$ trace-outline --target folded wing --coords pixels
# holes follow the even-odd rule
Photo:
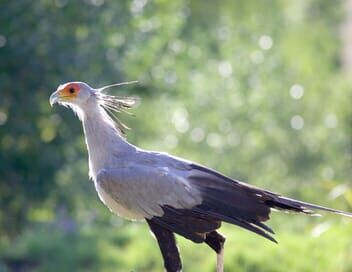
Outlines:
[[[268,220],[272,208],[282,210],[314,215],[314,210],[322,210],[352,217],[352,214],[287,198],[227,177],[213,170],[196,164],[165,155],[153,160],[153,163],[137,163],[124,167],[102,170],[97,179],[99,184],[113,199],[124,207],[154,222],[195,242],[204,242],[205,234],[220,227],[222,221],[239,226],[262,236],[272,241],[276,242],[272,236],[273,232],[264,222]]]
[[[161,216],[164,214],[163,207],[168,206],[178,209],[190,209],[202,202],[200,193],[197,189],[192,187],[186,179],[180,175],[175,174],[167,167],[153,167],[149,165],[135,163],[111,169],[104,169],[100,171],[97,177],[98,186],[116,202],[125,209],[133,213],[149,219],[155,216]],[[119,211],[114,212],[119,213]]]

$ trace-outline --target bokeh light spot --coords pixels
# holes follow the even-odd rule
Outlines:
[[[90,3],[93,5],[98,7],[99,6],[103,5],[104,4],[104,0],[90,0]]]
[[[177,77],[176,73],[172,72],[169,72],[165,74],[164,79],[164,80],[167,85],[174,85],[177,81]]]
[[[304,126],[304,121],[303,117],[299,115],[296,115],[292,117],[290,123],[291,123],[291,127],[296,130],[301,130]]]
[[[329,113],[331,114],[326,115],[324,121],[327,128],[336,128],[337,126],[337,118],[335,114]]]
[[[0,126],[5,124],[7,120],[8,117],[6,113],[2,111],[0,111]]]
[[[290,94],[293,99],[298,99],[302,98],[304,94],[304,90],[303,86],[302,86],[298,84],[294,84],[290,89]]]
[[[132,2],[130,8],[131,13],[135,15],[139,14],[139,13],[143,12],[143,10],[148,1],[146,0],[135,0],[133,1]]]
[[[221,136],[219,134],[215,133],[209,133],[206,140],[208,145],[211,147],[216,148],[217,148],[221,147],[222,141]]]
[[[119,46],[123,45],[125,43],[125,39],[124,35],[121,34],[116,32],[117,33],[112,34],[109,38],[109,40],[112,46],[118,47]]]
[[[5,36],[4,35],[0,35],[0,48],[5,46],[7,42],[7,40]]]
[[[41,132],[41,140],[44,142],[48,142],[52,141],[55,137],[56,135],[56,131],[51,127],[45,127]]]
[[[175,127],[178,132],[183,133],[187,132],[189,128],[188,115],[188,114],[187,110],[183,108],[179,108],[174,112],[172,117],[172,121]]]
[[[219,63],[218,67],[218,71],[221,76],[225,78],[231,76],[232,72],[232,66],[230,62],[226,61],[223,61]]]
[[[267,50],[268,50],[272,47],[273,43],[273,41],[271,37],[267,35],[264,35],[259,38],[259,45],[262,49]]]
[[[177,54],[183,52],[185,49],[185,44],[180,40],[177,39],[169,43],[169,48],[173,53]]]

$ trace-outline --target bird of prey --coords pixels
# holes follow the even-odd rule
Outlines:
[[[117,84],[95,89],[83,82],[70,82],[60,85],[50,97],[50,105],[57,103],[72,108],[82,122],[89,158],[89,176],[93,181],[100,199],[113,213],[125,218],[135,220],[145,220],[154,234],[162,254],[166,271],[171,272],[182,270],[181,260],[175,240],[174,233],[180,235],[196,243],[205,243],[217,253],[217,272],[223,271],[223,254],[225,239],[218,231],[222,222],[233,224],[262,236],[274,242],[273,232],[264,222],[268,220],[272,209],[308,214],[314,214],[315,209],[352,217],[350,213],[303,202],[285,197],[275,193],[252,186],[226,176],[202,165],[163,153],[143,150],[127,142],[124,136],[126,127],[112,112],[124,112],[133,106],[137,100],[130,97],[119,97],[105,94],[105,90],[109,87],[122,84]]]

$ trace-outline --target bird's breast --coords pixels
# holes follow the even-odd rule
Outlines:
[[[119,201],[113,198],[109,195],[109,194],[105,192],[103,188],[99,186],[99,185],[96,181],[95,183],[95,187],[98,193],[100,199],[110,210],[110,211],[119,216],[127,219],[134,220],[142,220],[144,219],[144,215],[140,214],[135,211],[133,211],[124,206],[123,204],[118,202]]]

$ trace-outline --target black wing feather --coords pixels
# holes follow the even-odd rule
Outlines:
[[[324,207],[288,198],[279,195],[230,178],[208,168],[195,164],[190,164],[190,174],[188,180],[192,186],[196,187],[200,192],[203,200],[201,204],[196,206],[191,209],[178,209],[168,206],[163,206],[164,215],[160,217],[153,217],[152,220],[158,224],[195,242],[204,242],[206,233],[208,233],[219,228],[222,221],[239,226],[262,236],[276,243],[276,240],[269,234],[274,234],[270,227],[262,223],[268,220],[272,208],[287,211],[308,214],[315,214],[314,210],[318,210],[330,212],[352,217],[351,213],[346,212]]]

